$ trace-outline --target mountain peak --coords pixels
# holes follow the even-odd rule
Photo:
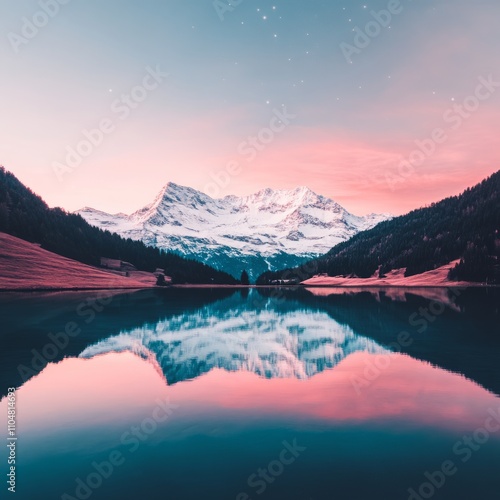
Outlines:
[[[177,190],[182,189],[180,190],[190,189],[189,187],[178,184],[172,181],[170,181],[166,183],[164,187],[164,190]]]
[[[298,198],[303,197],[308,195],[318,197],[318,195],[306,186],[302,186],[292,189],[283,189],[265,188],[260,190],[249,197],[262,198],[278,197],[286,199]]]
[[[148,245],[171,251],[229,271],[235,276],[239,276],[242,268],[247,268],[255,276],[271,268],[293,267],[304,259],[327,253],[335,245],[348,239],[363,230],[368,229],[387,218],[383,216],[358,217],[348,212],[333,200],[315,193],[305,185],[286,190],[266,188],[247,196],[227,196],[215,199],[195,189],[168,182],[157,195],[153,202],[126,218],[100,213],[91,213],[84,211],[80,214],[95,226],[111,229],[124,237],[141,240]]]
[[[298,187],[293,191],[295,195],[296,196],[302,199],[314,200],[323,199],[327,199],[320,195],[319,195],[308,187],[306,186],[301,186],[299,187]]]
[[[280,189],[268,187],[261,189],[255,193],[245,197],[246,198],[267,198],[271,197],[292,198],[298,198],[309,195],[316,197],[321,197],[308,187],[304,185],[291,189]],[[181,194],[185,197],[190,197],[205,198],[215,200],[208,195],[191,187],[183,186],[169,180],[163,187],[157,196],[157,199],[162,199],[169,196],[177,197]],[[227,200],[237,199],[241,197],[234,195],[227,195],[220,199]]]
[[[310,193],[317,194],[314,192],[308,187],[304,185],[302,186],[300,186],[294,189],[294,193],[295,192],[299,194],[308,193]]]
[[[162,196],[169,193],[177,193],[177,192],[190,190],[191,188],[186,187],[175,183],[171,181],[168,181],[163,187],[160,192]]]
[[[193,188],[177,184],[173,182],[168,182],[158,194],[152,206],[157,206],[164,203],[177,203],[186,204],[194,207],[198,203],[204,204],[211,199],[209,196]]]

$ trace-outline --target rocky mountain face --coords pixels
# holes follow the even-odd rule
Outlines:
[[[109,214],[90,208],[84,208],[77,212],[90,224],[119,234],[124,237],[142,241],[146,244],[178,253],[183,256],[198,260],[239,277],[242,270],[247,269],[252,279],[264,271],[296,266],[308,259],[324,254],[337,244],[347,240],[359,232],[370,228],[391,217],[386,214],[373,214],[363,217],[352,215],[331,199],[321,196],[302,186],[294,190],[279,190],[265,189],[246,197],[229,196],[219,199],[214,199],[194,189],[169,183],[160,191],[154,202],[130,215],[122,214]]]

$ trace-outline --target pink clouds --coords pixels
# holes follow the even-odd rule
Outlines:
[[[309,115],[303,112],[259,151],[252,161],[238,152],[239,146],[267,126],[272,114],[272,108],[253,109],[243,106],[198,114],[195,120],[191,114],[179,115],[177,110],[160,121],[144,122],[141,116],[124,123],[99,149],[60,184],[47,167],[29,165],[31,153],[22,146],[26,173],[20,179],[45,198],[51,206],[60,205],[72,211],[88,204],[109,212],[131,212],[150,202],[162,186],[169,181],[206,191],[213,178],[231,163],[237,163],[241,172],[222,187],[217,195],[248,194],[266,187],[291,189],[304,184],[318,193],[333,198],[354,213],[385,212],[400,214],[458,193],[499,169],[500,155],[495,147],[500,96],[495,92],[455,128],[453,123],[444,119],[446,112],[456,114],[452,107],[462,104],[465,96],[457,96],[455,101],[433,95],[413,101],[403,99],[405,88],[391,83],[390,90],[379,99],[368,102],[365,107],[349,110],[349,122],[359,124],[355,131],[330,125],[304,127],[303,122]],[[415,141],[428,139],[436,128],[443,128],[447,138],[408,176],[401,177],[398,167],[417,147]],[[52,144],[44,146],[51,155],[57,148]],[[471,83],[470,95],[477,85],[477,79]],[[111,184],[115,189],[112,196],[108,196]],[[376,116],[380,121],[380,131],[376,126]],[[399,182],[390,182],[396,176]]]
[[[416,147],[414,140],[427,138],[434,128],[442,126],[442,110],[435,111],[436,120],[425,119],[429,126],[420,126],[421,134],[398,133],[392,139],[383,134],[338,132],[292,126],[279,135],[251,162],[237,152],[238,146],[247,136],[239,137],[235,131],[222,142],[216,140],[217,129],[222,126],[220,121],[201,120],[197,127],[204,145],[193,147],[188,123],[169,135],[157,130],[139,137],[126,130],[111,139],[112,143],[82,165],[60,185],[48,170],[21,176],[22,181],[46,198],[50,205],[61,205],[72,210],[88,205],[111,212],[131,212],[150,202],[162,186],[169,181],[203,190],[211,180],[231,162],[238,162],[241,171],[220,192],[220,196],[228,194],[249,194],[265,187],[290,189],[304,184],[318,193],[333,198],[354,213],[389,212],[400,214],[460,192],[499,169],[500,155],[495,146],[497,128],[494,120],[497,115],[495,109],[481,109],[456,131],[450,131],[448,140],[420,165],[409,178],[393,184],[387,183],[387,176],[398,176],[398,166]],[[121,142],[128,136],[125,147],[116,155],[113,142]],[[115,189],[111,198],[108,190],[112,184]]]
[[[471,119],[458,132],[451,131],[445,143],[437,146],[435,151],[408,177],[401,177],[398,170],[399,163],[407,158],[417,147],[414,141],[426,139],[424,135],[391,144],[376,137],[344,136],[319,130],[305,130],[297,128],[279,137],[251,163],[241,161],[242,173],[223,190],[222,194],[247,194],[266,185],[278,188],[291,188],[301,185],[307,185],[320,194],[331,197],[356,213],[361,214],[376,211],[403,213],[460,192],[466,187],[473,185],[497,170],[500,156],[494,148],[483,148],[472,136],[487,138],[494,133],[494,128],[489,126],[489,121],[475,121]],[[388,181],[395,176],[400,176],[400,182],[392,183]],[[203,183],[199,183],[198,188],[203,189]],[[433,130],[429,128],[429,137]]]

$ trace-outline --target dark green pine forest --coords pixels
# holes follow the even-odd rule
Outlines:
[[[174,283],[209,284],[237,284],[237,280],[227,273],[219,271],[199,262],[183,258],[178,255],[147,246],[141,242],[125,239],[117,235],[91,226],[79,215],[69,213],[59,208],[49,208],[43,200],[26,187],[11,173],[0,167],[0,231],[34,243],[39,243],[45,250],[94,266],[100,266],[100,256],[131,262],[139,270],[153,272],[157,268],[165,269],[165,273],[172,278]]]
[[[378,272],[380,276],[394,269],[406,268],[406,277],[431,270],[459,259],[460,263],[450,272],[450,279],[495,284],[500,284],[500,170],[484,181],[461,194],[382,223],[372,229],[358,234],[348,241],[335,246],[328,254],[310,261],[298,268],[264,273],[257,280],[257,284],[268,284],[276,280],[289,280],[299,282],[316,274],[325,273],[331,276],[343,275],[364,278],[372,276]]]

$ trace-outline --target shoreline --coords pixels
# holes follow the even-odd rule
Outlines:
[[[252,288],[273,289],[294,289],[301,288],[321,290],[328,289],[346,290],[393,289],[418,289],[433,288],[437,289],[470,288],[496,288],[500,285],[483,283],[448,280],[449,272],[458,262],[458,259],[443,266],[413,276],[405,276],[406,269],[394,269],[382,277],[375,275],[368,278],[360,278],[353,276],[329,276],[322,274],[314,276],[299,283],[277,282],[264,285],[221,284],[211,283],[198,284],[188,283],[167,284],[163,286],[156,286],[157,279],[154,273],[142,271],[131,271],[128,276],[118,272],[88,265],[53,253],[16,237],[0,232],[0,245],[3,249],[0,253],[0,293],[30,293],[110,291],[152,290],[166,288],[213,289],[243,290]]]
[[[414,290],[423,289],[440,289],[473,288],[489,289],[500,288],[500,285],[495,285],[475,283],[461,283],[445,285],[441,284],[431,285],[391,285],[387,284],[375,285],[371,284],[361,285],[332,285],[322,284],[315,285],[309,284],[287,285],[227,285],[193,284],[172,285],[165,287],[156,286],[132,287],[71,287],[65,288],[61,287],[53,288],[48,287],[34,288],[0,288],[0,294],[17,293],[36,293],[59,292],[111,291],[130,291],[153,290],[160,290],[176,288],[189,289],[278,289],[330,289],[343,290],[363,289],[361,290],[402,289]]]

